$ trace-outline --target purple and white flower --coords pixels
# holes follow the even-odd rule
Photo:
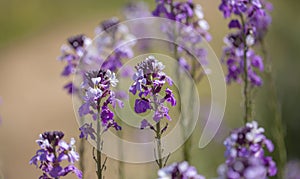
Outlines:
[[[67,175],[70,173],[74,173],[78,178],[82,179],[82,172],[75,167],[74,163],[79,160],[79,154],[75,150],[75,139],[71,139],[70,143],[66,143],[63,139],[65,133],[58,131],[51,132],[47,132],[40,134],[40,138],[36,141],[40,148],[36,153],[36,155],[30,160],[30,164],[36,165],[36,167],[40,168],[43,172],[42,176],[39,177],[43,179],[59,178]],[[67,161],[69,164],[65,167],[61,166],[63,161]]]
[[[157,60],[154,56],[149,56],[135,67],[137,71],[133,76],[134,83],[131,86],[129,90],[134,96],[138,92],[138,97],[135,101],[134,109],[136,113],[144,113],[149,110],[154,112],[153,119],[156,122],[160,122],[164,117],[169,120],[171,120],[171,118],[168,113],[169,113],[169,108],[165,104],[166,101],[172,106],[176,106],[176,100],[171,89],[167,88],[163,91],[163,87],[167,86],[167,83],[170,87],[172,84],[172,80],[162,70],[166,67],[162,63]],[[143,119],[141,126],[142,130],[143,129],[149,126],[151,128],[151,124]],[[162,98],[158,97],[160,93],[163,93]]]
[[[158,173],[158,179],[205,179],[205,177],[199,174],[198,173],[195,167],[191,166],[189,166],[188,162],[182,162],[180,163],[174,163],[159,170]]]
[[[265,155],[265,149],[273,153],[274,147],[272,143],[264,134],[264,129],[258,126],[257,121],[250,122],[252,123],[247,123],[246,126],[233,130],[230,136],[223,142],[226,147],[226,153],[225,151],[226,162],[219,167],[218,172],[221,179],[236,179],[240,178],[251,179],[261,178],[262,179],[266,179],[271,176],[275,176],[277,172],[276,163],[272,159],[272,157]]]

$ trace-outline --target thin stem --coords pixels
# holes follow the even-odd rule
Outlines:
[[[283,178],[284,176],[284,169],[287,159],[287,153],[285,141],[285,126],[282,117],[280,102],[279,101],[275,83],[274,80],[271,69],[271,60],[268,54],[265,46],[264,41],[261,41],[262,52],[267,62],[267,66],[270,68],[266,70],[265,75],[266,78],[269,83],[269,88],[271,96],[273,100],[271,103],[271,108],[274,112],[275,120],[274,122],[275,126],[272,133],[274,138],[275,138],[276,144],[278,148],[278,155],[279,159],[278,168],[278,174],[279,178]]]
[[[175,43],[174,44],[174,57],[177,61],[177,66],[176,79],[178,82],[178,84],[179,92],[182,91],[183,87],[180,78],[180,68],[178,50],[178,45]],[[186,161],[190,162],[190,149],[191,145],[190,138],[184,143],[183,148],[183,157]],[[184,123],[185,116],[181,109],[181,105],[179,105],[179,109],[178,110],[181,117],[180,122],[181,129],[183,137],[183,141],[186,137],[186,130],[185,132],[186,127]],[[174,43],[175,41],[176,42],[177,32],[178,34],[176,27],[174,29]],[[174,10],[173,4],[173,1],[171,1],[171,10],[172,14]],[[178,96],[180,96],[180,95],[178,92]]]
[[[100,120],[102,119],[100,118],[101,112],[101,105],[100,107],[101,100],[99,100],[98,105],[98,111],[97,128],[97,142],[96,140],[97,144],[97,173],[98,179],[103,179],[102,172],[102,166],[101,161],[102,163],[101,159],[102,161],[101,154],[101,125]]]
[[[161,143],[161,124],[159,120],[156,124],[156,132],[155,130],[156,135],[155,137],[157,141],[157,162],[158,166],[160,169],[163,168],[162,150]],[[154,105],[154,111],[157,111],[158,110],[157,99],[157,94],[155,94],[153,95]]]
[[[241,14],[240,17],[242,24],[242,33],[244,49],[243,50],[243,54],[244,72],[244,86],[243,90],[244,102],[244,106],[245,112],[244,121],[245,125],[252,117],[251,116],[252,112],[251,103],[250,92],[248,74],[248,70],[247,53],[248,49],[247,47],[246,40],[245,27],[245,23],[244,18]]]
[[[85,159],[84,155],[85,151],[84,153],[85,149],[85,140],[81,139],[83,140],[80,140],[79,149],[79,153],[80,159],[79,164],[80,170],[82,171],[83,179],[84,177],[85,170],[84,161],[85,161],[84,157]]]
[[[156,127],[156,131],[157,147],[158,161],[158,165],[160,169],[163,167],[162,153],[161,140],[161,134],[160,130],[161,132],[160,122],[157,122]]]

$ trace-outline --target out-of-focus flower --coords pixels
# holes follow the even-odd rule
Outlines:
[[[47,132],[40,134],[40,138],[36,141],[40,148],[36,153],[36,155],[30,160],[30,164],[34,164],[44,172],[40,178],[46,179],[57,178],[68,175],[70,173],[74,173],[78,178],[82,178],[82,172],[76,168],[73,164],[79,160],[79,154],[75,150],[75,141],[72,137],[70,143],[66,143],[63,139],[65,133],[58,131],[54,131],[52,132]],[[65,167],[62,167],[62,162],[67,160],[70,164]]]
[[[159,170],[158,173],[158,179],[205,179],[205,177],[199,174],[198,173],[195,167],[191,166],[186,162],[183,162],[179,163],[174,163]]]
[[[263,71],[264,69],[262,58],[258,55],[256,55],[252,47],[258,44],[262,41],[266,34],[271,23],[271,17],[268,13],[272,10],[272,4],[264,0],[246,0],[242,2],[238,0],[222,0],[221,4],[219,7],[220,11],[223,12],[224,18],[231,18],[234,14],[236,18],[233,18],[229,23],[228,27],[235,30],[235,32],[228,35],[225,39],[226,47],[224,47],[222,61],[227,64],[228,72],[226,79],[229,84],[233,81],[240,83],[242,80],[244,73],[245,64],[246,65],[248,76],[247,80],[251,82],[252,86],[262,86],[262,80],[258,73]],[[246,57],[247,64],[243,63]]]
[[[275,176],[277,172],[276,163],[271,159],[273,158],[265,155],[265,147],[269,152],[273,152],[274,148],[272,143],[264,134],[264,129],[258,126],[257,121],[250,122],[252,123],[247,123],[245,127],[243,127],[233,130],[230,136],[223,142],[226,147],[226,153],[225,151],[226,162],[219,167],[218,172],[221,179],[239,179],[237,178],[254,179],[258,178],[262,179],[266,179],[270,176]]]
[[[176,45],[172,46],[172,50],[174,50],[174,55],[178,62],[180,72],[180,69],[188,70],[195,80],[201,79],[202,74],[206,72],[201,70],[201,65],[206,65],[208,61],[207,61],[206,57],[207,55],[206,50],[203,46],[204,40],[209,41],[211,40],[211,36],[209,32],[209,25],[204,18],[204,13],[201,5],[195,3],[191,0],[181,1],[174,1],[156,0],[156,9],[151,13],[155,16],[167,18],[173,20],[177,22],[175,26],[172,23],[168,24],[162,24],[162,30],[167,36],[170,40],[176,42]],[[199,71],[197,73],[194,71]]]
[[[193,1],[192,0],[180,1],[174,1],[156,0],[156,9],[151,13],[155,16],[157,16],[167,18],[184,24],[192,28],[200,33],[207,41],[211,41],[211,37],[208,32],[209,28],[209,24],[207,22],[204,18],[204,14],[201,5],[193,3]]]
[[[86,52],[86,48],[92,43],[91,39],[84,35],[80,34],[80,35],[73,36],[68,39],[68,44],[69,45],[65,44],[61,47],[61,51],[62,55],[58,58],[59,60],[66,63],[66,65],[63,70],[61,74],[63,76],[68,77],[75,74],[76,73],[76,69],[79,64],[80,60],[82,59]],[[77,92],[77,88],[75,86],[72,82],[68,82],[64,87],[68,92],[70,94],[75,93]]]
[[[79,75],[84,75],[87,71],[100,69],[109,70],[116,73],[124,64],[125,60],[133,57],[133,52],[132,48],[135,43],[134,42],[126,43],[135,37],[133,36],[125,25],[119,23],[119,19],[115,18],[111,18],[100,23],[100,24],[95,30],[95,42],[92,43],[91,39],[84,35],[78,35],[68,38],[68,44],[63,45],[61,49],[62,55],[58,59],[66,64],[63,71],[62,71],[61,75],[65,77],[69,77],[76,74]],[[71,94],[77,94],[80,88],[71,82],[69,82],[63,87]],[[94,47],[93,50],[89,49],[90,46]],[[77,67],[80,65],[80,68]]]
[[[290,161],[286,164],[284,174],[284,179],[300,179],[300,162],[297,160],[294,160]]]
[[[95,135],[96,133],[92,126],[92,123],[88,124],[86,123],[84,124],[79,128],[80,132],[81,132],[79,137],[81,138],[85,138],[87,140],[90,135],[90,137],[93,141],[94,140],[96,139]]]

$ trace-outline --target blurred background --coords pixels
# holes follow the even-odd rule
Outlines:
[[[92,0],[88,1],[74,0],[29,0],[25,1],[17,0],[0,0],[0,94],[2,101],[0,112],[2,119],[0,126],[0,177],[7,179],[26,178],[38,178],[40,171],[29,165],[29,161],[38,147],[35,142],[41,132],[49,130],[61,130],[65,132],[67,141],[72,136],[78,137],[78,127],[73,110],[72,99],[62,88],[67,80],[60,76],[63,65],[56,60],[60,53],[60,47],[69,36],[82,33],[92,36],[95,28],[100,22],[113,16],[120,16],[123,6],[129,1],[121,0],[116,1]],[[273,22],[266,40],[266,46],[273,64],[272,70],[275,78],[275,83],[282,110],[282,116],[286,130],[286,143],[288,151],[288,158],[292,160],[300,158],[300,121],[299,106],[297,102],[300,98],[300,62],[299,58],[300,54],[300,13],[298,9],[300,1],[294,0],[287,1],[271,1],[275,7],[272,13]],[[226,133],[218,136],[205,148],[200,150],[196,147],[192,149],[193,163],[200,172],[209,178],[216,176],[216,167],[224,161],[223,155],[224,149],[222,142],[230,129],[242,126],[241,94],[239,85],[233,84],[228,87],[228,96],[226,110],[222,128]],[[218,10],[219,1],[194,0],[203,6],[206,18],[210,25],[210,32],[213,38],[211,45],[217,56],[221,57],[223,42],[223,38],[227,32],[227,21],[224,21],[222,15]],[[270,93],[270,87],[266,83],[257,94],[256,101],[256,118],[268,131],[268,136],[272,138],[272,130],[274,123],[274,115],[269,105]],[[155,171],[156,166],[153,162],[143,165],[125,164],[126,178],[154,178],[155,174],[148,171]],[[108,179],[117,177],[118,166],[116,161],[109,159],[109,168],[106,175]],[[87,169],[91,174],[86,178],[94,178],[94,164]],[[154,0],[147,0],[150,10],[154,9]],[[171,160],[180,160],[180,157],[175,157]],[[195,142],[199,134],[195,133]],[[73,174],[66,178],[74,178]],[[90,157],[89,153],[85,156]]]

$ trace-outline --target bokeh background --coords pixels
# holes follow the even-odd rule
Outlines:
[[[62,85],[67,81],[60,76],[63,65],[56,60],[60,53],[60,48],[67,37],[81,33],[93,36],[95,26],[100,22],[113,16],[120,16],[122,8],[128,1],[122,0],[115,0],[111,1],[97,0],[84,1],[78,0],[28,0],[24,1],[18,0],[0,0],[0,95],[3,101],[0,107],[0,113],[2,120],[0,127],[0,178],[11,179],[24,178],[29,179],[38,177],[41,172],[28,164],[30,159],[34,154],[37,147],[35,143],[39,133],[49,130],[63,130],[66,134],[66,140],[74,136],[78,136],[78,128],[73,110],[71,98],[62,89]],[[298,101],[300,101],[300,62],[299,58],[300,54],[300,13],[298,9],[300,1],[295,0],[287,1],[270,1],[274,4],[273,22],[266,40],[266,46],[273,64],[272,68],[278,97],[281,103],[282,116],[286,130],[286,142],[289,160],[300,158],[300,121],[300,117]],[[192,164],[196,166],[200,172],[209,178],[216,176],[216,167],[224,161],[223,154],[224,148],[221,141],[227,134],[228,130],[242,125],[241,94],[239,85],[234,84],[228,87],[228,100],[222,129],[225,134],[220,134],[204,149],[193,148],[192,153],[193,159]],[[204,8],[206,18],[210,25],[213,38],[211,45],[218,57],[220,58],[223,44],[223,38],[227,32],[227,21],[224,21],[222,15],[218,10],[219,0],[211,1],[197,0]],[[269,102],[270,96],[270,88],[265,84],[257,94],[256,101],[256,119],[269,131],[268,136],[272,138],[272,128],[274,128],[274,115],[270,108]],[[156,167],[154,163],[142,164],[144,165],[125,164],[126,172],[126,178],[154,178]],[[109,160],[109,168],[106,174],[108,179],[117,178],[118,164],[115,160]],[[94,165],[90,163],[88,169],[90,173],[88,178],[94,178]],[[151,10],[154,8],[154,1],[147,0]],[[180,157],[175,157],[171,160],[180,160]],[[74,178],[73,174],[66,178]],[[195,133],[196,141],[199,134]]]

